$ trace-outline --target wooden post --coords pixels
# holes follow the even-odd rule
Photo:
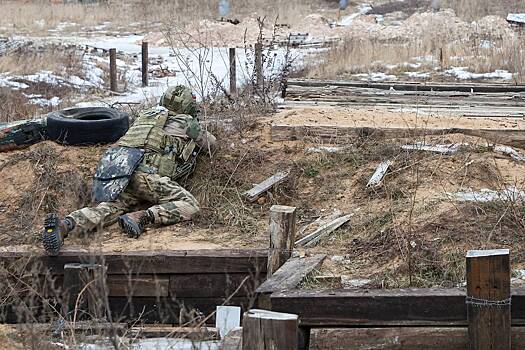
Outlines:
[[[293,314],[288,314],[256,309],[244,313],[243,319],[243,345],[242,350],[298,350],[298,316]]]
[[[256,83],[257,89],[262,90],[263,86],[263,70],[262,49],[262,43],[256,43],[255,46],[255,65],[256,79]]]
[[[116,50],[117,49],[113,48],[109,50],[110,58],[110,90],[114,92],[118,91],[117,90],[117,76],[116,55]]]
[[[497,250],[474,250],[468,251],[466,258],[467,288],[467,309],[469,344],[469,350],[511,350],[511,316],[510,293],[510,258],[508,249],[499,249]]]
[[[270,242],[268,261],[267,278],[268,278],[290,258],[293,248],[295,240],[296,222],[296,208],[287,206],[275,205],[270,208],[269,230]]]
[[[236,49],[234,48],[229,48],[229,55],[230,75],[230,86],[229,90],[232,97],[236,95],[237,91],[236,79]]]
[[[142,86],[144,87],[148,86],[148,62],[149,58],[148,49],[148,42],[142,42]]]
[[[106,317],[105,306],[105,289],[106,267],[98,264],[89,264],[72,263],[64,265],[64,273],[63,288],[65,292],[64,305],[64,315],[68,315],[71,319],[76,311],[76,320],[86,318],[86,314],[95,319],[100,319]]]

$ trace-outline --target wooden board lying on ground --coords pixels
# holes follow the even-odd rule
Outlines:
[[[357,291],[345,290],[299,290],[273,293],[270,298],[273,311],[299,314],[301,325],[306,326],[318,327],[368,325],[372,326],[435,325],[467,325],[467,316],[465,300],[466,294],[465,289],[394,289],[392,290],[361,290]],[[515,288],[512,294],[512,325],[525,324],[525,289]]]
[[[512,129],[476,129],[454,128],[435,128],[431,129],[419,128],[398,128],[360,127],[329,125],[302,125],[272,124],[271,129],[271,137],[273,141],[289,141],[302,140],[309,137],[332,143],[344,143],[352,140],[366,138],[403,138],[430,135],[440,135],[461,133],[466,135],[486,138],[492,142],[520,148],[525,148],[525,131]]]
[[[319,268],[326,256],[325,254],[318,254],[310,257],[298,258],[291,258],[282,266],[267,280],[255,291],[258,293],[271,293],[277,291],[288,290],[296,288],[301,283],[303,279],[315,269]]]
[[[267,250],[240,249],[165,251],[98,252],[92,252],[81,250],[64,249],[58,257],[51,257],[44,254],[26,250],[0,252],[0,266],[24,266],[25,271],[43,274],[48,272],[54,274],[63,274],[64,265],[68,263],[97,263],[107,265],[107,274],[121,274],[125,275],[136,274],[220,273],[248,273],[252,271],[266,272],[267,256]]]
[[[255,201],[266,192],[276,185],[284,181],[289,174],[289,171],[279,171],[274,175],[268,178],[262,182],[256,185],[248,191],[244,193],[248,201],[253,202]]]
[[[356,328],[312,329],[310,336],[310,350],[367,350],[371,349],[390,350],[440,350],[444,349],[449,350],[464,350],[468,349],[468,329],[463,327],[456,327],[452,328],[448,327],[439,328],[431,327],[406,327],[402,328]],[[525,348],[525,327],[512,327],[512,349],[516,350]]]

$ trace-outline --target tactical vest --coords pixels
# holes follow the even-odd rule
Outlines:
[[[169,117],[169,112],[152,109],[142,113],[137,119],[124,136],[118,142],[119,146],[145,149],[145,154],[144,159],[138,170],[152,173],[156,173],[161,176],[166,176],[174,180],[181,177],[181,166],[186,161],[188,150],[191,154],[196,145],[193,140],[185,140],[181,138],[168,135],[163,130]]]

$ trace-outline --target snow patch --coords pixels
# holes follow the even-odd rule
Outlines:
[[[461,80],[489,79],[493,79],[512,80],[513,74],[505,70],[497,70],[493,72],[485,73],[473,73],[468,71],[466,67],[452,67],[452,68],[444,71],[445,74],[453,76]]]

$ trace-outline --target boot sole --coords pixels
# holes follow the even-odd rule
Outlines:
[[[135,222],[124,215],[124,216],[119,217],[118,221],[121,228],[130,238],[139,238],[142,232],[141,232],[140,228]]]
[[[62,239],[60,235],[59,225],[60,223],[57,214],[49,214],[46,218],[44,225],[44,231],[41,238],[42,239],[42,243],[47,254],[51,256],[56,256],[58,255],[63,243]]]

